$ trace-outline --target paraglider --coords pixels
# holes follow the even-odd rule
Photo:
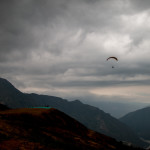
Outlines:
[[[107,61],[110,59],[116,59],[114,60],[118,61],[118,58],[116,57],[110,57],[106,59],[108,60]]]
[[[118,61],[118,58],[113,56],[110,57],[109,58],[108,56],[107,61],[110,59],[115,59],[113,60]],[[113,65],[112,68],[115,68]]]

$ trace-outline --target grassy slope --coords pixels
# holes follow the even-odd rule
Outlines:
[[[88,129],[77,121],[73,119],[65,114],[53,108],[49,109],[31,108],[24,109],[13,109],[2,111],[0,111],[0,149],[3,150],[23,149],[32,150],[36,149],[36,150],[40,149],[49,150],[47,149],[56,150],[60,150],[73,149],[71,150],[80,149],[96,150],[99,149],[107,150],[118,149],[124,150],[133,149],[128,147],[124,146],[120,143],[116,142],[116,140]]]

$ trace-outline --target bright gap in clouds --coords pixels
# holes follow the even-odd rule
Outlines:
[[[96,94],[98,96],[104,96],[108,97],[112,96],[113,97],[117,96],[121,98],[121,97],[123,98],[121,99],[126,98],[127,101],[132,99],[132,102],[140,102],[142,103],[149,102],[150,92],[149,93],[150,86],[129,86],[125,87],[119,86],[120,87],[116,87],[96,88],[90,91],[92,94]]]

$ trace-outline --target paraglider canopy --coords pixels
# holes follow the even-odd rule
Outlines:
[[[109,57],[108,56],[107,61],[110,59],[116,59],[114,60],[118,61],[118,58],[116,57],[111,56],[113,57]]]

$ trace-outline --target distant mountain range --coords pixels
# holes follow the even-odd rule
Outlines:
[[[90,105],[97,107],[110,114],[114,117],[118,119],[122,117],[127,114],[127,113],[132,112],[136,110],[144,108],[150,105],[150,103],[135,102],[131,100],[132,101],[127,101],[127,99],[124,99],[120,97],[121,98],[117,97],[112,97],[112,99],[110,98],[103,97],[99,97],[99,100],[95,100],[91,98],[87,98],[87,100],[83,99],[83,102]]]
[[[18,109],[0,110],[0,149],[3,150],[27,149],[28,150],[50,150],[48,149],[55,150],[78,150],[76,149],[83,150],[101,150],[99,149],[108,150],[142,150],[142,148],[135,148],[131,146],[126,145],[121,142],[118,142],[114,139],[94,131],[90,130],[80,123],[62,112],[53,108],[48,109],[34,108],[21,108],[23,109]]]
[[[72,101],[68,101],[64,99],[58,97],[45,95],[31,94],[26,94],[21,92],[17,89],[8,81],[6,79],[0,78],[0,103],[7,105],[8,107],[15,108],[25,108],[41,106],[49,106],[53,108],[55,108],[67,114],[80,122],[89,128],[95,131],[99,132],[117,139],[117,140],[126,141],[130,142],[136,145],[144,146],[145,144],[144,142],[139,139],[139,138],[131,129],[121,122],[103,111],[95,107],[85,104],[82,103],[78,100]]]
[[[119,119],[121,120],[120,121],[124,122],[126,124],[130,127],[141,137],[145,139],[150,141],[150,107],[147,107],[142,109],[129,113],[123,117]]]

